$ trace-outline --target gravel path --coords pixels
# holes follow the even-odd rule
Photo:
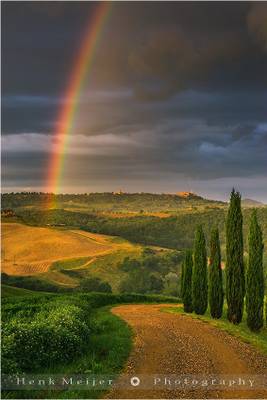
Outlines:
[[[256,375],[267,375],[267,357],[262,355],[249,345],[206,323],[183,315],[166,313],[159,311],[164,307],[169,307],[174,305],[123,305],[111,309],[114,314],[124,319],[133,329],[135,335],[134,346],[126,367],[124,373],[133,376],[147,375],[152,376],[159,374],[168,376],[172,375],[177,376],[182,374],[187,376],[194,375],[229,375],[239,376],[248,379]],[[267,398],[267,389],[218,389],[208,390],[204,386],[196,389],[179,387],[174,388],[173,383],[171,388],[163,387],[159,389],[154,387],[144,390],[128,385],[126,389],[112,389],[105,398],[148,398],[202,398]]]

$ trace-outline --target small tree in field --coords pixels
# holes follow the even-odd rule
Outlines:
[[[243,237],[242,226],[241,195],[233,189],[231,193],[230,204],[228,211],[226,225],[226,295],[228,307],[227,314],[229,321],[236,324],[240,323],[242,320],[244,301],[245,289],[245,277],[243,255]]]
[[[186,252],[184,264],[183,283],[183,297],[184,311],[187,312],[191,312],[193,311],[192,302],[192,275],[193,263],[192,252],[191,250],[187,250]]]
[[[263,325],[264,296],[264,282],[263,259],[263,247],[262,232],[257,219],[256,211],[253,211],[250,221],[249,234],[248,240],[249,252],[248,265],[246,279],[246,299],[247,321],[248,327],[253,331],[258,331]]]
[[[219,232],[217,228],[211,231],[210,248],[210,254],[209,277],[209,283],[208,287],[209,293],[209,299],[210,313],[213,318],[219,318],[222,316],[224,295],[223,288],[223,282],[221,264],[221,254],[220,247]]]
[[[192,294],[193,310],[198,314],[205,314],[207,308],[208,298],[207,272],[207,259],[205,239],[204,233],[202,227],[198,226],[195,234],[194,249],[194,257],[192,279]]]

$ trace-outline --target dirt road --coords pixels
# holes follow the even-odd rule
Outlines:
[[[133,349],[124,372],[133,376],[152,375],[156,374],[177,376],[182,374],[188,376],[195,374],[206,376],[210,374],[215,375],[232,375],[249,379],[256,375],[267,375],[267,356],[262,355],[249,345],[206,323],[183,315],[166,313],[159,311],[164,307],[171,305],[123,305],[113,308],[112,312],[125,320],[132,327],[135,336]],[[113,389],[107,394],[106,398],[188,398],[267,398],[267,389],[229,389],[227,379],[226,384],[222,389],[210,389],[198,386],[197,389],[177,387],[164,386],[159,389],[155,386],[145,390],[128,385],[126,389]]]

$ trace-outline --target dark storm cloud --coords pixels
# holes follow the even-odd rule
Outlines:
[[[262,48],[254,47],[255,37],[265,37],[265,10],[265,6],[258,3],[252,4],[244,2],[219,3],[175,2],[118,2],[113,5],[112,12],[104,31],[104,37],[97,51],[94,70],[90,78],[90,83],[121,84],[137,84],[137,93],[146,92],[148,84],[151,78],[152,93],[157,90],[172,94],[184,88],[202,86],[215,88],[224,85],[242,85],[247,78],[246,85],[255,86],[266,82],[266,56]],[[39,94],[50,93],[61,94],[69,75],[86,26],[95,4],[88,2],[64,2],[61,6],[56,2],[37,2],[14,2],[3,4],[3,51],[5,55],[3,63],[3,93],[23,91]]]
[[[247,18],[248,22],[248,27],[250,32],[255,38],[266,52],[267,50],[267,3],[265,2],[260,2],[262,3],[255,2],[257,3],[252,4]]]
[[[74,190],[88,180],[98,191],[116,185],[128,185],[127,190],[141,190],[151,184],[151,190],[155,190],[158,179],[158,191],[172,187],[175,182],[194,181],[197,189],[203,181],[211,188],[221,181],[239,179],[254,188],[252,180],[258,181],[266,172],[267,59],[266,2],[165,2],[114,2],[111,14],[104,28],[102,38],[96,50],[93,66],[84,85],[72,132],[72,142],[67,150],[65,170],[65,189]],[[97,3],[91,2],[4,2],[2,32],[2,81],[3,179],[7,187],[42,187],[49,155],[53,148],[53,137],[60,108],[68,100],[63,97],[84,32]]]

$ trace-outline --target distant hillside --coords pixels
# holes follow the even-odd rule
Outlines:
[[[250,199],[243,199],[242,201],[242,205],[245,207],[260,207],[265,205],[263,203],[256,200]]]
[[[16,193],[2,194],[2,209],[8,209],[15,210],[22,207],[33,207],[42,208],[42,205],[49,204],[56,204],[56,208],[62,208],[75,211],[87,211],[96,212],[100,211],[119,212],[144,212],[175,211],[182,208],[188,208],[198,206],[222,206],[224,203],[217,201],[205,199],[195,193],[187,192],[179,192],[176,194],[163,194],[141,193],[125,193],[121,191],[117,192],[80,194],[49,195],[44,193]]]

